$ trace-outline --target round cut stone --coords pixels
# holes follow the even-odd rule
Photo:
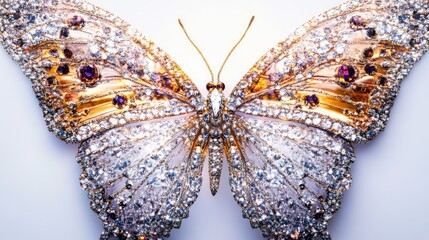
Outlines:
[[[71,58],[73,57],[73,52],[69,49],[67,48],[63,50],[64,55],[65,57],[70,59]]]
[[[88,84],[92,84],[96,82],[100,77],[100,75],[97,68],[93,65],[84,65],[79,68],[79,76],[80,80]]]
[[[342,65],[339,69],[338,72],[337,76],[340,80],[342,82],[352,82],[355,80],[356,80],[358,74],[356,68],[353,66]]]
[[[124,107],[124,105],[125,107],[128,101],[126,96],[122,94],[118,94],[113,98],[112,102],[114,106],[115,104],[115,106],[120,109]]]
[[[377,67],[373,65],[369,64],[368,63],[365,67],[365,72],[370,75],[375,75],[377,72]]]
[[[69,36],[69,29],[65,27],[63,27],[62,29],[61,27],[60,36],[60,37],[64,38],[68,38]]]
[[[376,37],[377,33],[375,29],[374,28],[370,28],[368,29],[367,30],[367,36],[371,38],[372,38]]]
[[[69,68],[68,64],[64,64],[59,66],[58,66],[57,70],[57,74],[61,75],[65,75],[69,73],[70,72],[70,68]]]
[[[387,84],[388,80],[386,77],[382,76],[378,78],[378,85],[385,86]]]
[[[361,16],[353,16],[349,21],[350,25],[352,28],[356,28],[365,26],[365,22]]]
[[[310,95],[305,96],[305,100],[304,98],[306,105],[307,105],[311,107],[316,107],[319,103],[319,98],[314,94]]]
[[[51,49],[49,52],[49,54],[53,57],[58,57],[59,55],[58,50],[56,49]]]
[[[75,29],[80,29],[84,27],[85,26],[85,22],[83,18],[79,16],[73,16],[69,21],[69,26]]]
[[[363,51],[365,52],[363,53],[365,58],[372,58],[374,54],[374,50],[371,48],[367,48]]]
[[[53,85],[57,83],[57,79],[53,76],[51,76],[46,79],[46,83],[49,85]]]

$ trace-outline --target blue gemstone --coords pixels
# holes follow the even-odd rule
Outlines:
[[[33,23],[35,23],[36,17],[32,14],[30,14],[27,16],[28,22],[32,24]]]
[[[407,18],[407,16],[405,15],[401,15],[397,17],[399,18],[398,19],[400,23],[405,23],[405,22]]]

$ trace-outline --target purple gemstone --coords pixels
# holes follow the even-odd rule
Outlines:
[[[51,49],[49,52],[49,54],[53,57],[58,57],[59,55],[58,50],[56,49]]]
[[[68,65],[67,64],[63,64],[63,65],[58,66],[57,70],[57,74],[61,75],[65,75],[69,73],[70,71],[70,69]]]
[[[367,29],[367,36],[371,38],[374,38],[377,34],[375,29],[374,28],[371,28]]]
[[[313,107],[318,105],[319,104],[319,100],[317,96],[314,93],[313,95],[309,95],[305,96],[305,103],[310,106]]]
[[[115,105],[118,109],[119,107],[119,109],[124,107],[127,103],[127,97],[125,95],[119,94],[117,95],[116,95],[112,101],[113,105]]]
[[[81,66],[79,70],[80,76],[81,81],[89,83],[93,83],[92,82],[100,77],[97,69],[95,66],[87,65],[83,65],[85,66]]]
[[[70,59],[71,58],[73,57],[73,53],[70,49],[66,48],[63,52],[65,57]]]
[[[348,82],[353,82],[355,80],[356,74],[356,68],[355,70],[354,66],[349,66],[343,65],[339,68],[338,73],[338,77],[343,79]]]
[[[49,77],[46,79],[46,81],[48,85],[52,85],[56,83],[57,81],[57,79],[53,76]]]
[[[85,22],[83,18],[79,16],[74,16],[69,20],[69,24],[71,28],[72,27],[76,29],[77,29],[81,28],[85,26]]]
[[[365,26],[365,23],[361,16],[353,16],[349,21],[349,22],[352,28],[353,27],[358,27]]]
[[[62,29],[61,27],[60,36],[60,37],[67,38],[69,37],[69,29],[65,27],[63,27]]]
[[[385,86],[387,84],[388,80],[386,77],[382,76],[383,77],[379,77],[378,80],[378,84],[382,86]]]
[[[367,58],[372,58],[374,54],[374,50],[372,48],[368,48],[364,50],[364,57]]]
[[[370,75],[375,75],[377,72],[377,67],[373,65],[367,64],[365,67],[365,72]]]
[[[171,76],[166,73],[161,76],[162,77],[163,85],[169,88],[173,87],[172,86],[172,81]]]

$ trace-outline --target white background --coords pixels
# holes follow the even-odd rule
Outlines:
[[[97,240],[101,230],[100,223],[89,207],[85,192],[80,189],[79,182],[80,169],[74,158],[78,145],[68,145],[58,140],[47,131],[29,81],[23,75],[17,65],[0,49],[0,85],[1,113],[0,122],[0,239],[13,240],[33,239],[38,240]],[[330,224],[329,229],[335,239],[359,240],[386,239],[427,239],[427,227],[429,223],[428,193],[429,183],[427,172],[429,168],[428,120],[429,84],[428,70],[429,56],[425,56],[402,85],[402,90],[393,109],[388,128],[370,144],[356,146],[357,161],[352,168],[354,183],[344,198],[343,207]],[[170,54],[205,94],[204,84],[209,80],[209,74],[199,56],[186,39],[177,23],[177,18],[181,17],[189,32],[205,54],[213,69],[217,70],[229,50],[240,36],[252,15],[257,17],[247,37],[226,66],[221,80],[227,84],[227,93],[261,55],[279,41],[283,39],[298,26],[319,13],[342,2],[338,0],[328,1],[304,0],[252,0],[218,1],[195,0],[170,1],[166,0],[151,1],[131,0],[113,1],[91,0],[96,4],[117,14],[135,26]],[[259,230],[251,230],[249,222],[241,217],[241,211],[232,198],[227,181],[227,172],[224,171],[221,182],[221,189],[215,198],[210,195],[206,172],[203,189],[197,202],[191,209],[189,219],[185,220],[180,230],[173,230],[171,239],[178,240],[262,240]]]

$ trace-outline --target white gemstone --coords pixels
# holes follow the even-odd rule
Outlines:
[[[340,43],[341,44],[336,45],[335,48],[335,52],[338,54],[343,54],[345,50],[345,46],[344,45]]]
[[[98,53],[100,49],[98,45],[94,44],[89,46],[89,51],[90,49],[91,54],[96,54]]]
[[[212,90],[209,100],[211,105],[211,109],[214,117],[216,117],[216,118],[220,116],[222,103],[222,95],[217,89],[213,89],[215,90]]]

